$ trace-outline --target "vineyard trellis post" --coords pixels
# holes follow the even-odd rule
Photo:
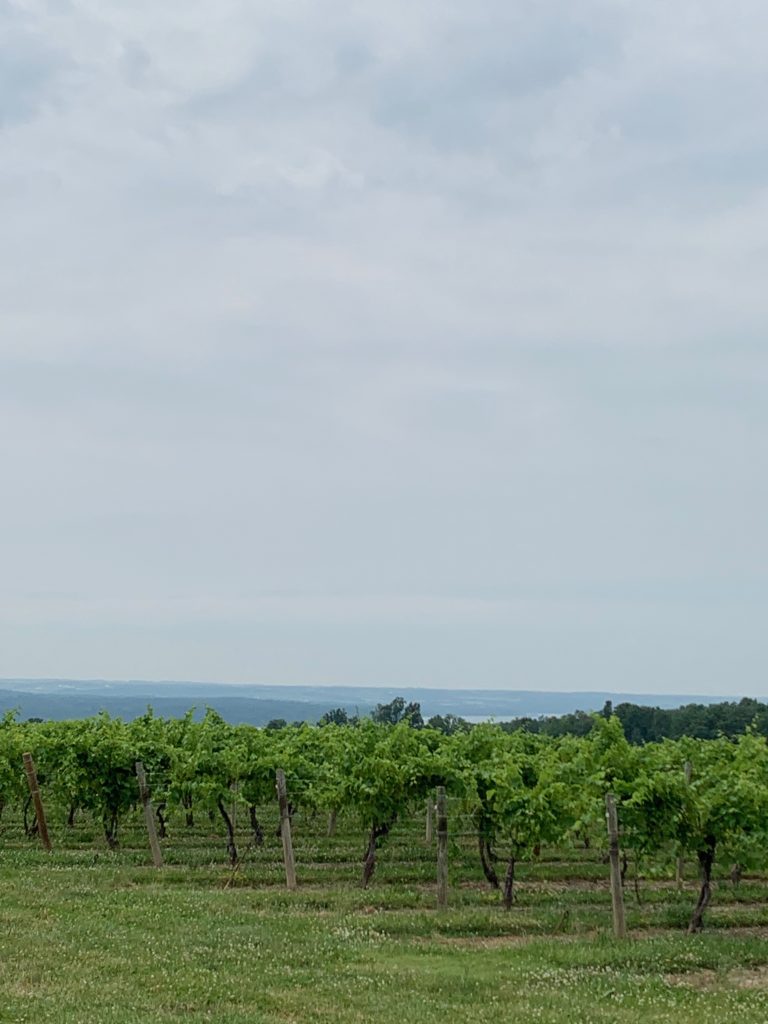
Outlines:
[[[163,857],[158,838],[151,799],[146,779],[145,767],[141,761],[136,761],[135,767],[140,797],[144,812],[145,820],[154,867],[159,868],[163,866]]]
[[[438,908],[443,909],[447,907],[448,871],[448,826],[446,790],[444,786],[438,786],[436,793],[437,819],[437,900]]]
[[[613,793],[607,793],[605,798],[606,806],[606,814],[609,844],[610,880],[612,904],[614,935],[618,938],[626,938],[626,930],[623,891],[621,875],[618,818],[615,799]]]
[[[50,852],[52,847],[49,835],[35,768],[31,753],[25,751],[22,755],[29,790],[34,806],[40,839],[45,850]]]
[[[276,770],[276,786],[280,815],[280,826],[287,887],[290,891],[296,889],[297,885],[293,847],[292,843],[291,824],[288,804],[285,773],[281,768]]]

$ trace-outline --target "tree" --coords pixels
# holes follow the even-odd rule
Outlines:
[[[237,781],[242,758],[234,729],[213,709],[207,708],[202,722],[190,721],[182,734],[180,744],[171,751],[171,795],[185,806],[197,805],[211,812],[218,810],[225,824],[227,833],[227,849],[231,864],[237,864],[238,857],[232,820],[225,804],[231,797],[231,785]]]
[[[38,728],[56,736],[58,755],[55,765],[50,758],[44,761],[44,772],[51,774],[61,792],[67,793],[72,803],[91,811],[101,818],[107,844],[112,850],[118,847],[118,828],[121,817],[136,803],[138,796],[135,774],[136,748],[128,727],[120,718],[111,718],[105,711],[89,719],[60,723],[48,723]]]
[[[433,715],[426,723],[428,728],[432,728],[446,735],[454,735],[461,732],[467,732],[471,727],[470,723],[464,718],[450,713],[443,715]]]
[[[478,850],[483,873],[490,886],[496,890],[500,887],[494,864],[495,857],[494,846],[496,838],[495,823],[491,809],[491,798],[488,791],[493,788],[492,777],[489,766],[497,750],[507,750],[512,740],[497,724],[481,723],[468,732],[456,735],[453,744],[453,755],[457,760],[464,781],[467,809],[473,818],[477,834]]]
[[[17,722],[17,713],[13,711],[6,711],[0,718],[0,814],[6,804],[20,800],[24,792],[24,776],[22,768],[21,730]]]
[[[422,801],[434,786],[445,782],[451,769],[448,759],[442,755],[439,733],[412,729],[404,720],[392,727],[386,727],[365,721],[348,735],[340,751],[341,763],[339,767],[340,791],[345,805],[355,809],[370,831],[363,861],[362,886],[367,888],[375,868],[377,847],[385,840],[396,821],[412,805]]]
[[[340,708],[331,709],[325,712],[319,720],[318,724],[322,726],[324,725],[333,724],[341,726],[349,724],[350,720],[347,712],[344,708]]]
[[[563,766],[554,743],[535,744],[521,734],[522,741],[507,749],[497,748],[478,774],[483,780],[483,812],[497,841],[506,847],[507,863],[502,893],[503,906],[508,909],[513,905],[515,871],[518,860],[537,854],[543,843],[561,841],[576,820],[576,810],[571,789],[562,770]]]
[[[388,704],[377,704],[375,708],[371,713],[371,719],[378,724],[385,724],[396,725],[400,723],[405,723],[415,728],[421,728],[424,724],[419,701],[407,703],[403,697],[397,697]]]
[[[692,777],[690,785],[685,787],[686,799],[679,821],[678,837],[682,846],[697,855],[700,871],[700,893],[688,927],[691,934],[702,929],[704,912],[710,901],[712,868],[717,855],[724,855],[740,864],[759,863],[764,860],[765,847],[768,840],[768,748],[765,738],[750,732],[741,736],[733,743],[725,739],[696,744],[698,749],[691,749]]]

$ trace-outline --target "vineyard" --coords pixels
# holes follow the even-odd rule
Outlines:
[[[173,941],[186,949],[190,929],[217,930],[206,955],[218,963],[224,952],[231,991],[245,984],[240,975],[253,941],[277,943],[291,978],[305,970],[318,1006],[238,1017],[238,1005],[198,1019],[370,1019],[358,1009],[376,995],[376,965],[391,962],[408,1001],[429,978],[417,957],[429,954],[445,968],[439,984],[472,1006],[474,1020],[503,1020],[493,999],[478,996],[475,977],[524,971],[532,1020],[565,1020],[567,1010],[534,975],[533,956],[570,976],[573,989],[608,999],[582,1019],[622,1020],[611,992],[663,977],[658,1006],[642,1020],[688,1020],[683,1011],[699,997],[682,979],[725,969],[731,981],[719,997],[697,1007],[690,1020],[766,1020],[761,967],[768,962],[768,884],[768,747],[763,736],[748,732],[734,740],[682,740],[630,746],[617,719],[597,716],[588,737],[555,739],[483,725],[453,735],[401,725],[297,726],[274,730],[229,725],[211,710],[201,719],[161,719],[150,713],[128,724],[105,715],[70,722],[18,722],[9,714],[0,725],[0,863],[3,891],[18,901],[7,922],[32,934],[52,914],[88,913],[86,932],[109,950],[116,925],[127,948]],[[344,1016],[336,1018],[320,960],[337,957],[370,985]],[[382,1020],[440,1020],[437,1009],[401,1012],[370,1003],[370,1013]],[[13,947],[3,948],[3,963],[24,971]],[[25,997],[18,995],[16,1014],[0,1020],[26,1020]],[[181,1020],[169,1009],[150,1020]],[[37,1006],[37,1020],[60,1020]],[[605,809],[616,810],[612,833]],[[453,992],[459,962],[463,980]],[[746,970],[744,986],[731,982]]]

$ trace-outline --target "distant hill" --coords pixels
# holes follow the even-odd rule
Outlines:
[[[397,696],[420,703],[425,718],[438,714],[454,714],[475,721],[489,718],[504,719],[568,714],[572,712],[600,710],[609,699],[615,705],[629,702],[641,706],[671,708],[690,703],[713,704],[729,697],[671,694],[634,694],[601,692],[542,692],[522,690],[459,690],[418,688],[281,686],[132,680],[123,681],[38,679],[0,679],[0,713],[16,708],[21,718],[61,719],[87,717],[102,710],[129,720],[143,713],[150,704],[158,715],[177,717],[194,707],[201,715],[207,706],[213,707],[229,722],[262,725],[274,719],[315,722],[328,709],[342,707],[352,714],[366,715],[379,703],[387,703]]]

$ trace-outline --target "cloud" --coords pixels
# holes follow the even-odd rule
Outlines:
[[[540,3],[309,4],[52,2],[19,0],[1,14],[7,50],[0,103],[0,208],[5,240],[0,277],[0,462],[3,478],[0,602],[5,674],[195,676],[260,679],[609,687],[629,674],[635,687],[722,691],[736,661],[753,689],[766,662],[759,638],[766,595],[765,376],[766,141],[760,112],[766,74],[760,42],[767,15],[756,3]]]

